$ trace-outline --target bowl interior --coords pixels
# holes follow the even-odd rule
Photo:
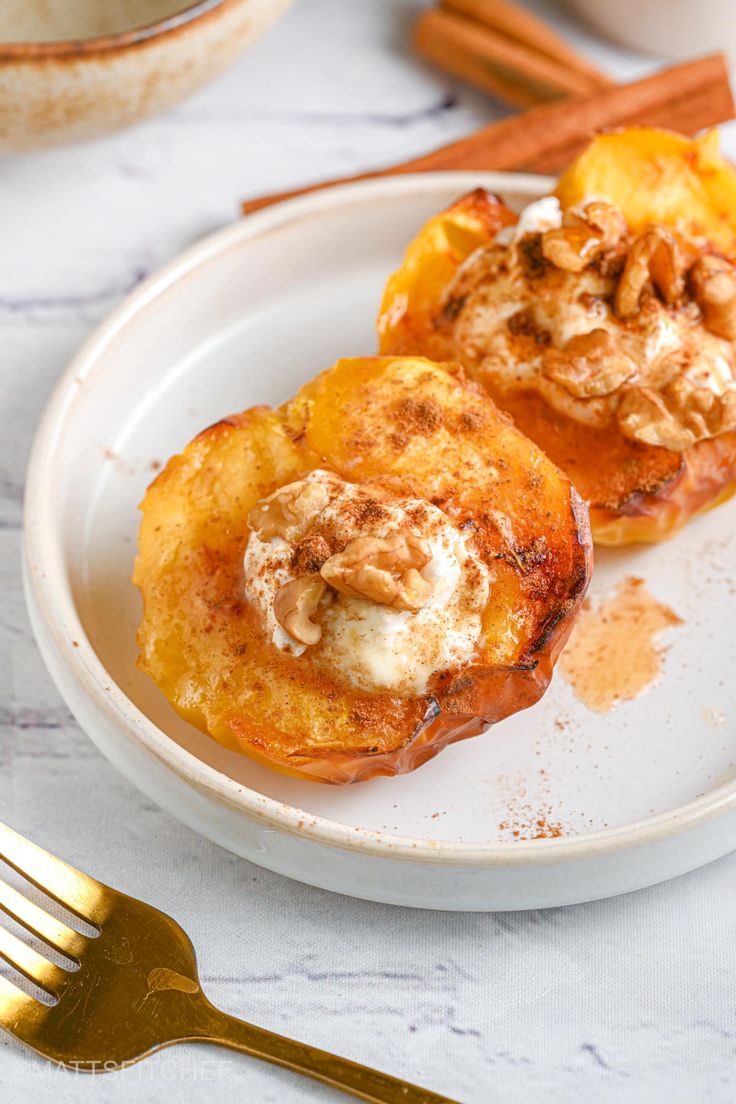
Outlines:
[[[135,631],[140,617],[140,598],[130,581],[139,518],[136,507],[159,466],[205,426],[235,410],[287,398],[301,383],[340,356],[371,353],[375,348],[374,319],[385,277],[398,264],[405,244],[425,219],[478,182],[500,192],[518,208],[545,188],[537,180],[484,174],[443,174],[434,179],[398,181],[310,199],[311,206],[283,207],[232,229],[203,246],[138,293],[71,368],[56,402],[37,480],[45,487],[35,501],[48,543],[47,563],[58,562],[46,581],[63,633],[82,636],[67,652],[70,665],[88,665],[88,641],[102,666],[94,676],[101,690],[113,686],[174,741],[235,782],[310,813],[354,826],[426,840],[509,842],[560,832],[570,836],[625,825],[685,804],[734,778],[736,703],[733,564],[736,560],[736,501],[699,519],[670,544],[598,553],[592,593],[607,594],[625,576],[643,577],[656,597],[670,605],[685,622],[668,637],[663,679],[640,698],[604,715],[588,711],[559,675],[541,703],[478,738],[456,745],[411,775],[336,789],[285,777],[222,748],[180,719],[136,665]]]
[[[191,9],[204,8],[208,4],[189,0],[63,0],[62,4],[54,0],[4,0],[0,7],[0,43],[33,43],[78,40],[114,35],[152,25]]]

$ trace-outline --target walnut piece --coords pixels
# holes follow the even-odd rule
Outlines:
[[[587,227],[583,226],[565,226],[547,231],[542,236],[542,252],[545,258],[556,267],[568,272],[579,273],[593,260],[595,253],[601,246],[601,239]]]
[[[691,432],[695,441],[717,436],[736,427],[736,389],[729,389],[720,395],[716,394],[708,387],[694,382],[686,377],[679,377],[669,384],[664,393],[667,404],[672,411]]]
[[[630,318],[638,313],[642,293],[650,280],[668,304],[673,303],[682,296],[685,284],[685,259],[675,236],[671,231],[661,226],[652,226],[639,236],[630,248],[616,292],[615,303],[616,312],[620,318]]]
[[[289,541],[301,537],[311,521],[325,508],[329,501],[329,491],[320,483],[302,480],[282,487],[269,497],[255,505],[248,515],[248,524],[263,542],[277,536]]]
[[[579,273],[591,263],[599,250],[614,247],[626,233],[626,224],[621,214],[613,205],[600,201],[592,201],[583,207],[566,211],[560,228],[547,231],[542,236],[542,252],[545,258],[557,267],[571,273]]]
[[[574,336],[563,349],[549,348],[545,350],[542,360],[542,374],[548,379],[561,385],[575,397],[585,399],[609,395],[616,391],[636,373],[636,366],[631,358],[620,348],[615,339],[608,331],[598,328],[587,333]]]
[[[582,209],[570,209],[565,216],[565,220],[572,224],[582,221],[600,237],[604,248],[610,248],[618,244],[627,232],[626,222],[620,211],[611,203],[593,200],[585,204]]]
[[[332,556],[322,567],[321,576],[334,589],[348,596],[367,599],[395,609],[416,611],[426,604],[432,593],[432,585],[420,575],[420,571],[431,559],[431,549],[429,543],[410,533],[392,532],[384,538],[372,537],[360,537],[350,542],[342,552]]]
[[[736,268],[724,258],[713,254],[708,254],[699,258],[692,267],[690,274],[690,281],[693,295],[701,310],[706,328],[717,335],[728,340],[736,340]]]
[[[667,408],[663,396],[653,389],[645,387],[632,387],[625,392],[617,411],[619,424],[624,434],[632,439],[676,451],[682,451],[694,443],[692,435]]]
[[[719,396],[708,388],[697,384],[685,377],[679,377],[662,392],[644,387],[631,387],[625,392],[618,410],[618,420],[623,432],[630,438],[678,452],[683,451],[699,441],[736,429],[736,390],[732,389]]]
[[[299,577],[287,583],[278,590],[273,601],[274,616],[283,629],[294,639],[305,645],[314,645],[321,639],[322,629],[320,625],[313,622],[311,618],[317,610],[327,588],[327,583],[317,574]]]

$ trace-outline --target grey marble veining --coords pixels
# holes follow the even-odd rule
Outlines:
[[[406,0],[300,0],[291,14],[237,69],[165,117],[93,145],[4,160],[0,166],[0,396],[0,807],[2,818],[85,869],[171,913],[187,928],[199,950],[204,983],[211,997],[236,1014],[429,1086],[467,1104],[596,1101],[626,1104],[728,1102],[736,1099],[736,857],[731,857],[678,881],[617,900],[545,912],[495,916],[421,913],[341,898],[278,877],[217,849],[154,807],[113,770],[74,723],[43,668],[30,634],[20,587],[19,550],[23,474],[33,428],[55,380],[81,342],[128,289],[199,236],[235,218],[241,197],[404,159],[461,135],[499,112],[482,98],[430,72],[407,55],[406,30],[421,4]],[[30,1057],[0,1036],[0,1096],[59,1104],[81,1101],[208,1102],[216,1094],[262,1104],[338,1100],[335,1094],[233,1054],[195,1047],[172,1049],[125,1073],[101,1080],[61,1073]],[[619,54],[574,30],[576,40],[623,77],[646,72],[652,61]]]

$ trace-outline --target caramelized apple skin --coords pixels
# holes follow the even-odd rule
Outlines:
[[[594,541],[603,545],[667,540],[694,515],[723,501],[736,491],[736,434],[730,432],[678,452],[628,439],[616,426],[596,430],[556,412],[532,390],[504,391],[494,386],[493,378],[467,363],[466,372],[485,386],[492,398],[537,445],[570,477],[589,509]],[[417,353],[457,360],[458,356],[450,327],[442,323],[443,294],[460,264],[477,248],[491,243],[497,231],[494,221],[511,221],[514,215],[497,213],[498,200],[489,198],[491,218],[477,191],[463,198],[427,223],[408,248],[404,264],[388,280],[378,318],[379,349],[382,354]],[[585,186],[580,173],[560,182],[562,195],[578,198]],[[639,194],[637,211],[642,215],[648,211],[646,194]],[[622,184],[616,195],[628,215]],[[450,239],[457,243],[451,255],[445,243]],[[593,175],[598,195],[603,185],[599,177]],[[611,158],[610,144],[604,148],[607,161]],[[455,219],[459,228],[458,236],[452,235]],[[590,175],[596,160],[587,162]],[[719,197],[726,185],[719,183]]]
[[[378,319],[380,351],[395,354],[422,355],[438,361],[456,361],[446,336],[438,331],[434,324],[438,301],[460,264],[476,249],[489,243],[502,228],[516,222],[516,216],[501,200],[482,189],[476,189],[428,221],[406,251],[401,268],[388,278]]]
[[[185,718],[228,746],[265,761],[276,768],[324,782],[343,783],[413,770],[451,742],[480,733],[486,726],[534,703],[544,692],[590,578],[591,558],[588,518],[567,478],[500,413],[482,389],[464,381],[460,368],[419,359],[375,358],[342,361],[307,385],[281,409],[256,408],[213,425],[171,460],[146,493],[134,581],[144,596],[144,618],[139,632],[140,664]],[[492,568],[493,578],[477,659],[459,671],[436,676],[426,695],[412,698],[355,692],[310,664],[308,653],[298,657],[281,651],[265,638],[257,613],[243,598],[243,555],[249,535],[248,513],[260,498],[317,468],[328,468],[349,482],[379,482],[390,492],[439,504],[455,525],[472,533],[473,549]]]
[[[524,391],[512,396],[507,393],[498,397],[520,430],[531,437],[570,478],[589,507],[591,526],[595,542],[602,545],[655,542],[671,538],[693,515],[724,502],[736,491],[736,433],[732,432],[699,443],[680,453],[630,440],[613,426],[605,430],[585,426],[555,412],[536,394]]]

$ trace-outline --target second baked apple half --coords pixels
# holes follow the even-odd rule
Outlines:
[[[339,361],[276,411],[261,406],[216,423],[171,460],[146,494],[134,580],[143,593],[145,614],[138,636],[143,667],[182,715],[223,743],[286,770],[335,784],[412,770],[445,746],[534,703],[544,693],[587,586],[592,565],[588,515],[567,477],[498,410],[483,388],[464,380],[461,368],[417,358],[374,357]]]
[[[514,420],[569,475],[589,506],[594,538],[604,544],[662,540],[699,512],[736,492],[736,171],[719,156],[715,134],[694,141],[668,132],[635,128],[599,136],[560,179],[556,193],[529,205],[518,218],[498,198],[477,190],[429,221],[409,247],[403,265],[388,281],[379,318],[380,351],[458,360]]]

